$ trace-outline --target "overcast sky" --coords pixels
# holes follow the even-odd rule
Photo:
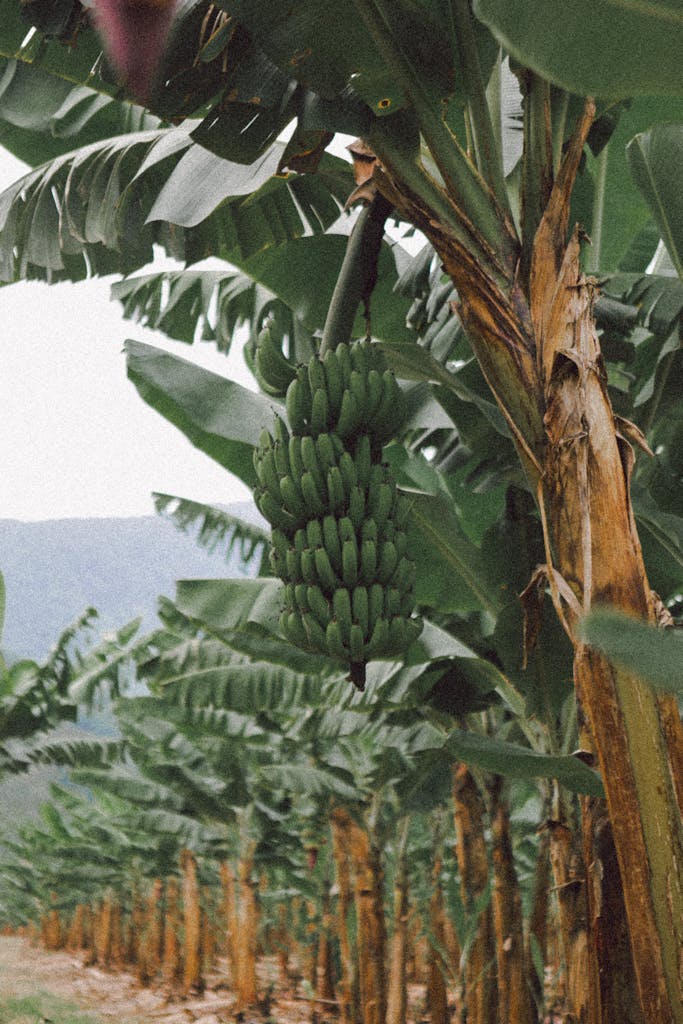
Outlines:
[[[166,341],[165,337],[123,320],[118,304],[109,300],[109,279],[98,279],[75,285],[62,284],[50,287],[37,283],[20,283],[0,289],[0,518],[31,520],[71,517],[142,515],[153,513],[151,492],[159,491],[206,502],[224,504],[249,498],[247,488],[188,442],[183,435],[144,403],[126,376],[123,342],[130,337],[163,347],[252,388],[254,384],[237,345],[228,360],[209,345],[190,346]],[[19,177],[23,166],[0,148],[0,191]]]

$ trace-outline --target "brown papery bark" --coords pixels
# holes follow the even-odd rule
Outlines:
[[[179,934],[180,926],[179,901],[179,888],[178,879],[172,875],[166,882],[165,916],[163,933],[164,937],[162,960],[162,975],[165,983],[170,989],[174,989],[179,982],[182,974]]]
[[[529,985],[538,1007],[543,1006],[544,992],[544,977],[537,975],[532,954],[532,940],[538,950],[540,960],[543,965],[548,964],[548,924],[550,879],[549,834],[547,825],[541,830],[534,872],[531,910],[526,938],[526,957]]]
[[[237,937],[235,880],[234,871],[229,861],[222,861],[220,867],[220,875],[223,898],[222,904],[225,933],[225,953],[227,957],[231,979],[234,985],[236,983],[237,969],[236,959]]]
[[[183,980],[182,986],[184,994],[201,993],[204,987],[201,960],[201,913],[196,859],[190,850],[184,849],[181,854],[180,863],[182,875],[183,923],[184,931]]]
[[[586,888],[583,860],[579,844],[572,830],[565,821],[557,821],[549,823],[549,854],[557,903],[565,973],[565,994],[568,1011],[579,1024],[587,1024],[591,1019],[591,998],[590,987],[591,969],[589,953]]]
[[[330,907],[330,886],[328,881],[324,881],[322,889],[321,912],[321,924],[318,944],[317,977],[320,998],[330,1001],[335,999],[335,981],[331,939],[333,928],[333,922]]]
[[[355,898],[358,928],[357,943],[357,953],[359,966],[361,1009],[363,1024],[384,1024],[386,1013],[385,936],[385,925],[382,890],[383,878],[380,853],[366,828],[361,827],[346,811],[335,811],[335,816],[339,815],[347,834],[348,847],[355,875]]]
[[[429,906],[431,939],[429,947],[428,962],[427,1007],[431,1024],[449,1024],[448,1001],[445,974],[447,966],[444,961],[442,952],[446,946],[445,923],[445,912],[441,876],[443,865],[440,849],[434,859],[432,871],[432,889]]]
[[[102,900],[98,910],[95,931],[95,943],[97,963],[102,966],[109,966],[111,960],[112,946],[113,896],[108,891]]]
[[[236,948],[236,984],[237,1010],[240,1011],[256,1005],[258,999],[256,967],[258,914],[257,899],[257,884],[253,877],[253,863],[255,851],[255,846],[252,842],[240,860],[238,870],[239,907],[238,912],[238,940]]]
[[[398,852],[394,881],[393,932],[390,945],[388,982],[387,989],[387,1001],[386,1024],[405,1024],[407,1007],[407,966],[409,903],[409,885],[407,867],[406,843],[402,837]],[[407,826],[405,836],[407,840]]]
[[[500,1024],[534,1024],[536,1018],[527,981],[528,972],[525,958],[524,933],[520,891],[513,857],[508,804],[502,796],[502,779],[497,779],[492,787],[493,887],[492,900],[497,962],[498,1010]]]
[[[484,819],[484,802],[474,779],[466,766],[460,763],[453,770],[453,793],[457,836],[456,851],[460,877],[461,895],[464,906],[469,914],[474,913],[474,907],[487,890],[489,875]],[[465,986],[464,997],[468,1024],[498,1024],[497,1015],[498,1004],[496,982],[495,947],[491,907],[489,903],[480,913],[475,937],[472,943],[465,968]]]
[[[360,1024],[360,1000],[358,986],[357,960],[353,955],[349,929],[349,915],[353,900],[348,826],[349,814],[338,808],[333,814],[330,821],[333,841],[333,853],[338,891],[337,910],[337,929],[340,947],[341,977],[339,983],[340,1024]]]

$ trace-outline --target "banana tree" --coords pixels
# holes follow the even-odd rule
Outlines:
[[[644,445],[642,432],[612,410],[594,314],[595,282],[584,270],[643,269],[653,250],[647,203],[634,190],[624,216],[610,216],[627,182],[619,131],[641,132],[662,117],[671,118],[681,18],[666,4],[613,18],[611,4],[543,7],[479,0],[474,9],[459,0],[430,8],[357,0],[321,10],[329,32],[318,32],[321,8],[224,1],[209,13],[201,2],[183,5],[150,105],[158,115],[178,120],[202,113],[191,134],[175,129],[129,138],[37,172],[7,196],[3,235],[6,277],[37,272],[53,278],[83,274],[86,267],[130,269],[146,257],[153,237],[191,259],[212,249],[270,288],[277,278],[290,306],[301,301],[304,268],[317,267],[315,301],[297,306],[309,331],[332,296],[336,273],[321,258],[330,240],[340,257],[345,238],[300,237],[321,227],[310,214],[320,210],[329,225],[343,174],[322,153],[332,131],[361,135],[373,185],[404,221],[424,231],[457,292],[457,313],[520,461],[525,487],[537,503],[544,563],[527,592],[528,620],[539,625],[539,597],[547,590],[572,647],[582,746],[600,765],[621,878],[627,926],[609,918],[607,906],[591,906],[591,920],[629,938],[644,1017],[680,1021],[681,823],[671,776],[680,775],[682,741],[679,717],[669,698],[656,699],[640,679],[583,644],[578,631],[579,618],[598,601],[651,621],[665,617],[648,583],[629,490],[633,458],[631,444]],[[79,20],[79,4],[65,5],[59,19],[35,14],[38,33],[28,40],[16,5],[7,2],[1,52],[39,74],[113,92],[107,71],[91,74],[99,41]],[[458,394],[458,368],[432,366],[405,331],[401,306],[373,293],[372,330],[400,371]],[[146,350],[131,348],[131,372],[148,398],[191,435],[212,444],[212,428],[196,395],[188,418],[180,380],[164,396],[157,379],[171,370]],[[503,165],[500,45],[509,56],[521,89],[524,147],[516,169]],[[631,161],[648,200],[660,211],[662,189],[653,185],[681,130],[631,148]],[[615,963],[600,962],[607,945],[591,931],[591,1012],[596,1019],[610,1019]],[[211,455],[252,483],[253,469],[244,449],[258,440],[232,428],[231,445],[213,443]],[[654,357],[652,408],[672,386],[676,339]],[[586,863],[600,863],[605,824],[596,806],[585,804]],[[244,176],[226,174],[225,158],[250,163],[262,188],[246,203]],[[657,224],[676,264],[680,241],[676,217],[658,214]],[[595,241],[582,266],[579,217]],[[568,16],[567,48],[554,46],[554,26]],[[668,473],[673,441],[665,429],[659,457]],[[438,532],[434,544],[453,561],[459,550]],[[392,249],[393,268],[378,274],[378,283],[396,281],[398,254]],[[292,119],[297,128],[286,146],[273,140]],[[319,175],[268,176],[287,168]],[[128,171],[142,153],[144,174]],[[199,174],[207,185],[201,194],[191,186]],[[490,614],[491,595],[476,588]],[[118,263],[108,252],[123,241]],[[362,295],[344,296],[355,309]],[[59,36],[76,44],[66,53]],[[54,195],[61,208],[59,237]],[[256,218],[268,207],[267,225]],[[213,393],[207,379],[201,399]]]

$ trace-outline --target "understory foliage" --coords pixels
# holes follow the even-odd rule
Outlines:
[[[279,957],[283,983],[299,972],[347,1024],[403,1024],[407,976],[424,983],[430,1020],[530,1024],[552,1011],[594,1024],[680,1021],[682,734],[674,694],[681,689],[679,637],[667,636],[683,612],[682,309],[680,15],[671,5],[515,0],[264,2],[187,0],[178,6],[177,23],[146,112],[125,98],[100,54],[101,44],[78,0],[45,5],[0,0],[0,120],[3,144],[31,166],[0,198],[0,277],[56,282],[112,272],[124,316],[190,345],[204,341],[226,352],[242,338],[254,391],[138,341],[126,342],[129,377],[143,398],[209,457],[253,488],[275,535],[183,497],[157,496],[158,508],[184,528],[199,524],[201,543],[236,545],[259,565],[256,579],[179,582],[174,600],[161,599],[159,631],[137,640],[130,629],[88,659],[66,662],[67,689],[45,669],[4,668],[3,769],[53,762],[69,768],[42,817],[6,843],[0,904],[7,924],[39,927],[48,946],[67,942],[100,963],[134,963],[141,979],[197,990],[218,947],[227,955],[239,1010],[263,1000],[254,969],[257,949]],[[323,372],[325,353],[349,346],[399,382],[405,411],[372,448],[372,462],[394,507],[411,583],[382,599],[422,632],[373,645],[362,598],[335,650],[338,583],[322,586],[327,562],[302,570],[302,553],[329,544],[298,537],[315,503],[311,466],[275,471],[278,436],[326,436],[329,408],[297,407],[290,384]],[[27,709],[47,729],[64,699],[72,711],[112,686],[118,737],[103,741],[38,735],[11,716],[26,680],[50,681],[49,715]],[[341,391],[333,423],[374,424],[361,396],[343,412]],[[351,164],[326,150],[335,132],[357,137]],[[299,630],[316,587],[326,631]],[[364,692],[354,692],[338,659],[367,667]],[[149,271],[156,246],[180,261],[174,272]],[[365,245],[365,227],[378,205],[383,211],[374,246]],[[120,692],[125,666],[134,666],[143,690]],[[360,489],[350,476],[338,508]],[[601,603],[627,616],[589,615]]]

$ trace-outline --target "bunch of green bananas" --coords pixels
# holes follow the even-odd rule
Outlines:
[[[283,397],[296,374],[296,367],[284,354],[282,347],[282,340],[278,338],[270,325],[266,324],[260,332],[257,339],[254,352],[253,372],[260,387],[265,393],[274,397]]]
[[[286,393],[286,406],[291,432],[277,415],[272,434],[264,429],[254,459],[258,483],[255,493],[256,505],[272,527],[271,566],[285,584],[285,606],[280,619],[281,632],[296,645],[311,651],[319,651],[351,665],[351,680],[362,689],[368,660],[400,654],[420,635],[423,622],[412,616],[415,566],[408,556],[405,526],[407,499],[399,495],[391,468],[381,461],[382,446],[397,433],[406,415],[403,395],[381,352],[368,340],[340,346],[298,367]]]

